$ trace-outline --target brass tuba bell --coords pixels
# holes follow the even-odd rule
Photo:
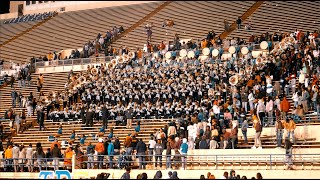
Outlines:
[[[98,73],[98,69],[96,68],[92,68],[91,71],[92,76],[93,75],[97,75]]]
[[[233,86],[235,86],[238,82],[239,80],[237,75],[234,75],[229,78],[229,83]]]
[[[133,59],[135,57],[135,53],[133,52],[129,52],[128,55],[130,59]]]
[[[114,64],[113,63],[109,63],[108,66],[108,68],[109,70],[114,68]]]
[[[239,74],[240,76],[245,75],[245,71],[242,67],[239,71]]]
[[[129,56],[125,54],[125,55],[122,56],[124,62],[128,62],[129,60]]]
[[[118,60],[118,63],[123,63],[124,61],[124,57],[122,56],[120,56]]]

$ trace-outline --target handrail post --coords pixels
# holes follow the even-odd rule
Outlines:
[[[218,165],[217,162],[218,164],[218,159],[217,161],[218,157],[219,156],[215,155],[216,159],[215,157],[215,162],[216,170],[218,169]]]
[[[269,156],[270,160],[270,170],[272,170],[272,159],[271,155],[272,157],[271,153]]]
[[[72,157],[72,172],[73,174],[76,166],[76,154],[73,154]]]

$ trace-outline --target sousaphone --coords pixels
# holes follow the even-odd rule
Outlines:
[[[239,71],[239,74],[240,76],[245,75],[245,71],[242,67]]]
[[[195,56],[195,55],[194,51],[189,51],[187,55],[188,58],[194,58]]]
[[[171,52],[167,52],[166,51],[165,56],[166,59],[170,59],[172,55]]]
[[[124,57],[122,56],[120,56],[118,60],[118,63],[123,63],[124,61]]]
[[[91,70],[91,74],[94,75],[98,74],[98,69],[96,68],[92,68]]]
[[[236,52],[236,48],[234,46],[230,46],[228,51],[229,51],[230,54],[234,54]]]
[[[229,78],[229,83],[233,86],[235,86],[238,82],[239,80],[237,75],[234,75]]]
[[[186,57],[187,55],[187,50],[186,49],[182,49],[182,51],[181,49],[179,53],[180,57]]]
[[[206,47],[206,48],[203,49],[202,52],[203,55],[208,56],[210,53],[210,49]]]
[[[130,56],[126,54],[121,57],[123,57],[123,61],[126,62],[128,62],[130,57],[128,57]]]
[[[136,58],[135,57],[135,53],[133,52],[129,52],[128,55],[130,59]]]
[[[212,52],[212,56],[215,57],[217,57],[219,54],[219,50],[218,49],[214,49]]]
[[[243,55],[247,55],[249,51],[247,47],[243,47],[241,48],[241,52]]]
[[[108,68],[109,70],[114,68],[114,64],[113,63],[109,63],[108,66]]]
[[[111,62],[113,65],[114,67],[117,63],[117,59],[112,59]]]

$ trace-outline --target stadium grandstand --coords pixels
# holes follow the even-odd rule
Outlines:
[[[319,1],[24,1],[11,1],[6,12],[0,12],[0,178],[11,179],[53,179],[73,178],[92,179],[207,179],[318,178],[320,166],[320,79],[320,22]]]

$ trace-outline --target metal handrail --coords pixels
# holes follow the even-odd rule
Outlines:
[[[35,68],[44,67],[48,67],[65,66],[81,65],[95,63],[97,62],[93,62],[99,59],[99,63],[104,63],[109,62],[116,56],[107,56],[103,57],[95,57],[83,58],[73,59],[59,60],[45,61],[35,62],[34,64]],[[254,50],[260,49],[260,44],[251,44]],[[146,52],[144,55],[144,56],[147,57],[151,55],[153,54],[151,53]],[[236,45],[239,46],[240,48],[242,47],[246,47],[250,45]],[[175,51],[178,57],[180,50],[175,50]],[[223,45],[220,45],[219,48],[224,48]],[[187,49],[187,51],[193,50],[195,49]],[[202,48],[197,48],[198,50],[202,50]],[[152,53],[157,53],[161,50],[157,51]],[[271,42],[274,43],[280,43],[278,42]],[[202,52],[200,52],[200,55],[202,55]],[[75,62],[80,62],[78,63],[73,63]],[[174,52],[172,51],[167,51],[170,52]],[[231,46],[230,44],[229,48]],[[258,49],[257,46],[258,46],[259,46]]]
[[[127,163],[128,165],[131,163],[142,163],[147,165],[158,163],[162,163],[165,167],[167,162],[167,157],[170,157],[170,162],[171,166],[176,164],[185,163],[185,167],[187,170],[187,164],[190,168],[190,166],[199,165],[202,163],[212,163],[216,170],[218,168],[218,164],[223,164],[227,162],[232,164],[233,162],[238,164],[250,162],[255,163],[264,163],[269,166],[270,170],[277,163],[282,162],[280,163],[287,164],[285,157],[291,156],[293,163],[303,162],[314,163],[320,163],[320,154],[288,154],[282,153],[284,154],[237,154],[215,155],[187,155],[189,154],[183,155],[180,154],[176,155],[173,154],[169,155],[156,155],[161,157],[162,161],[155,161],[155,155],[140,155],[136,154],[128,155],[112,155],[113,165],[117,164],[119,169],[119,158],[122,157],[122,158],[127,157],[123,163]],[[81,167],[81,163],[82,164],[96,163],[109,164],[109,158],[105,162],[105,158],[110,156],[108,155],[96,155],[90,154],[92,155],[84,155],[77,158],[81,158],[90,156],[95,158],[91,161],[86,161],[76,162],[76,167]],[[139,157],[144,157],[144,158],[148,157],[148,160],[142,161],[138,160]],[[94,160],[99,156],[103,156],[103,161]],[[184,162],[180,157],[185,157],[186,159]],[[177,157],[179,159],[173,159]],[[135,157],[134,159],[131,157]]]

